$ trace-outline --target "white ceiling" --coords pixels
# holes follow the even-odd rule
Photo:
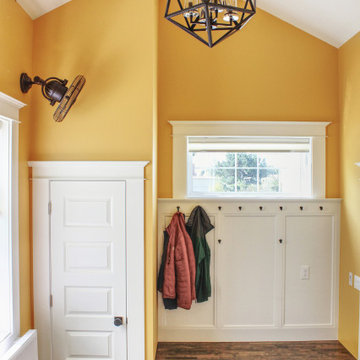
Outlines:
[[[353,36],[360,31],[360,0],[258,0],[257,4],[260,8],[318,38],[338,48]],[[38,17],[72,0],[16,0],[33,19]]]
[[[35,19],[45,14],[66,3],[72,0],[16,0],[16,2],[20,4],[23,8],[29,15],[32,19]]]
[[[360,0],[257,0],[258,7],[316,37],[338,48],[360,31]]]

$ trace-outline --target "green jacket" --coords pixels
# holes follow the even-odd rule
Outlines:
[[[206,234],[214,228],[208,216],[203,208],[198,205],[192,212],[187,222],[186,227],[189,234],[192,240],[194,250],[196,266],[196,275],[195,282],[197,302],[199,303],[207,301],[211,294],[210,262],[211,252],[206,240]]]

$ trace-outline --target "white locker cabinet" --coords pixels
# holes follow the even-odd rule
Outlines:
[[[190,311],[180,309],[170,311],[164,309],[161,294],[158,299],[159,321],[159,341],[256,341],[325,340],[337,339],[339,248],[340,199],[307,200],[213,199],[159,199],[159,234],[158,255],[160,264],[163,247],[163,232],[178,206],[188,216],[196,205],[203,206],[216,228],[207,234],[207,240],[211,249],[211,266],[212,296],[209,302],[200,304],[195,303]]]

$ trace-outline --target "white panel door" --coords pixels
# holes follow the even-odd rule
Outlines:
[[[275,326],[274,318],[276,269],[275,265],[276,247],[276,216],[224,216],[222,228],[222,241],[219,247],[220,254],[219,272],[218,288],[221,300],[218,310],[223,326],[232,328],[237,327]]]
[[[127,356],[126,307],[125,198],[125,182],[119,181],[110,182],[92,181],[52,181],[50,195],[52,207],[51,218],[51,285],[53,303],[52,312],[52,326],[53,360],[86,360],[103,359],[125,360]],[[124,325],[115,326],[114,317],[123,317]]]

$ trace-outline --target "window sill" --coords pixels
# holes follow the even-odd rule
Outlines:
[[[231,202],[260,202],[258,201],[265,202],[320,202],[318,201],[325,202],[340,202],[343,200],[340,198],[298,198],[294,197],[292,198],[288,197],[284,198],[278,197],[279,198],[261,197],[203,197],[187,197],[183,198],[158,198],[159,202],[184,201],[189,202],[208,202],[212,201]]]

